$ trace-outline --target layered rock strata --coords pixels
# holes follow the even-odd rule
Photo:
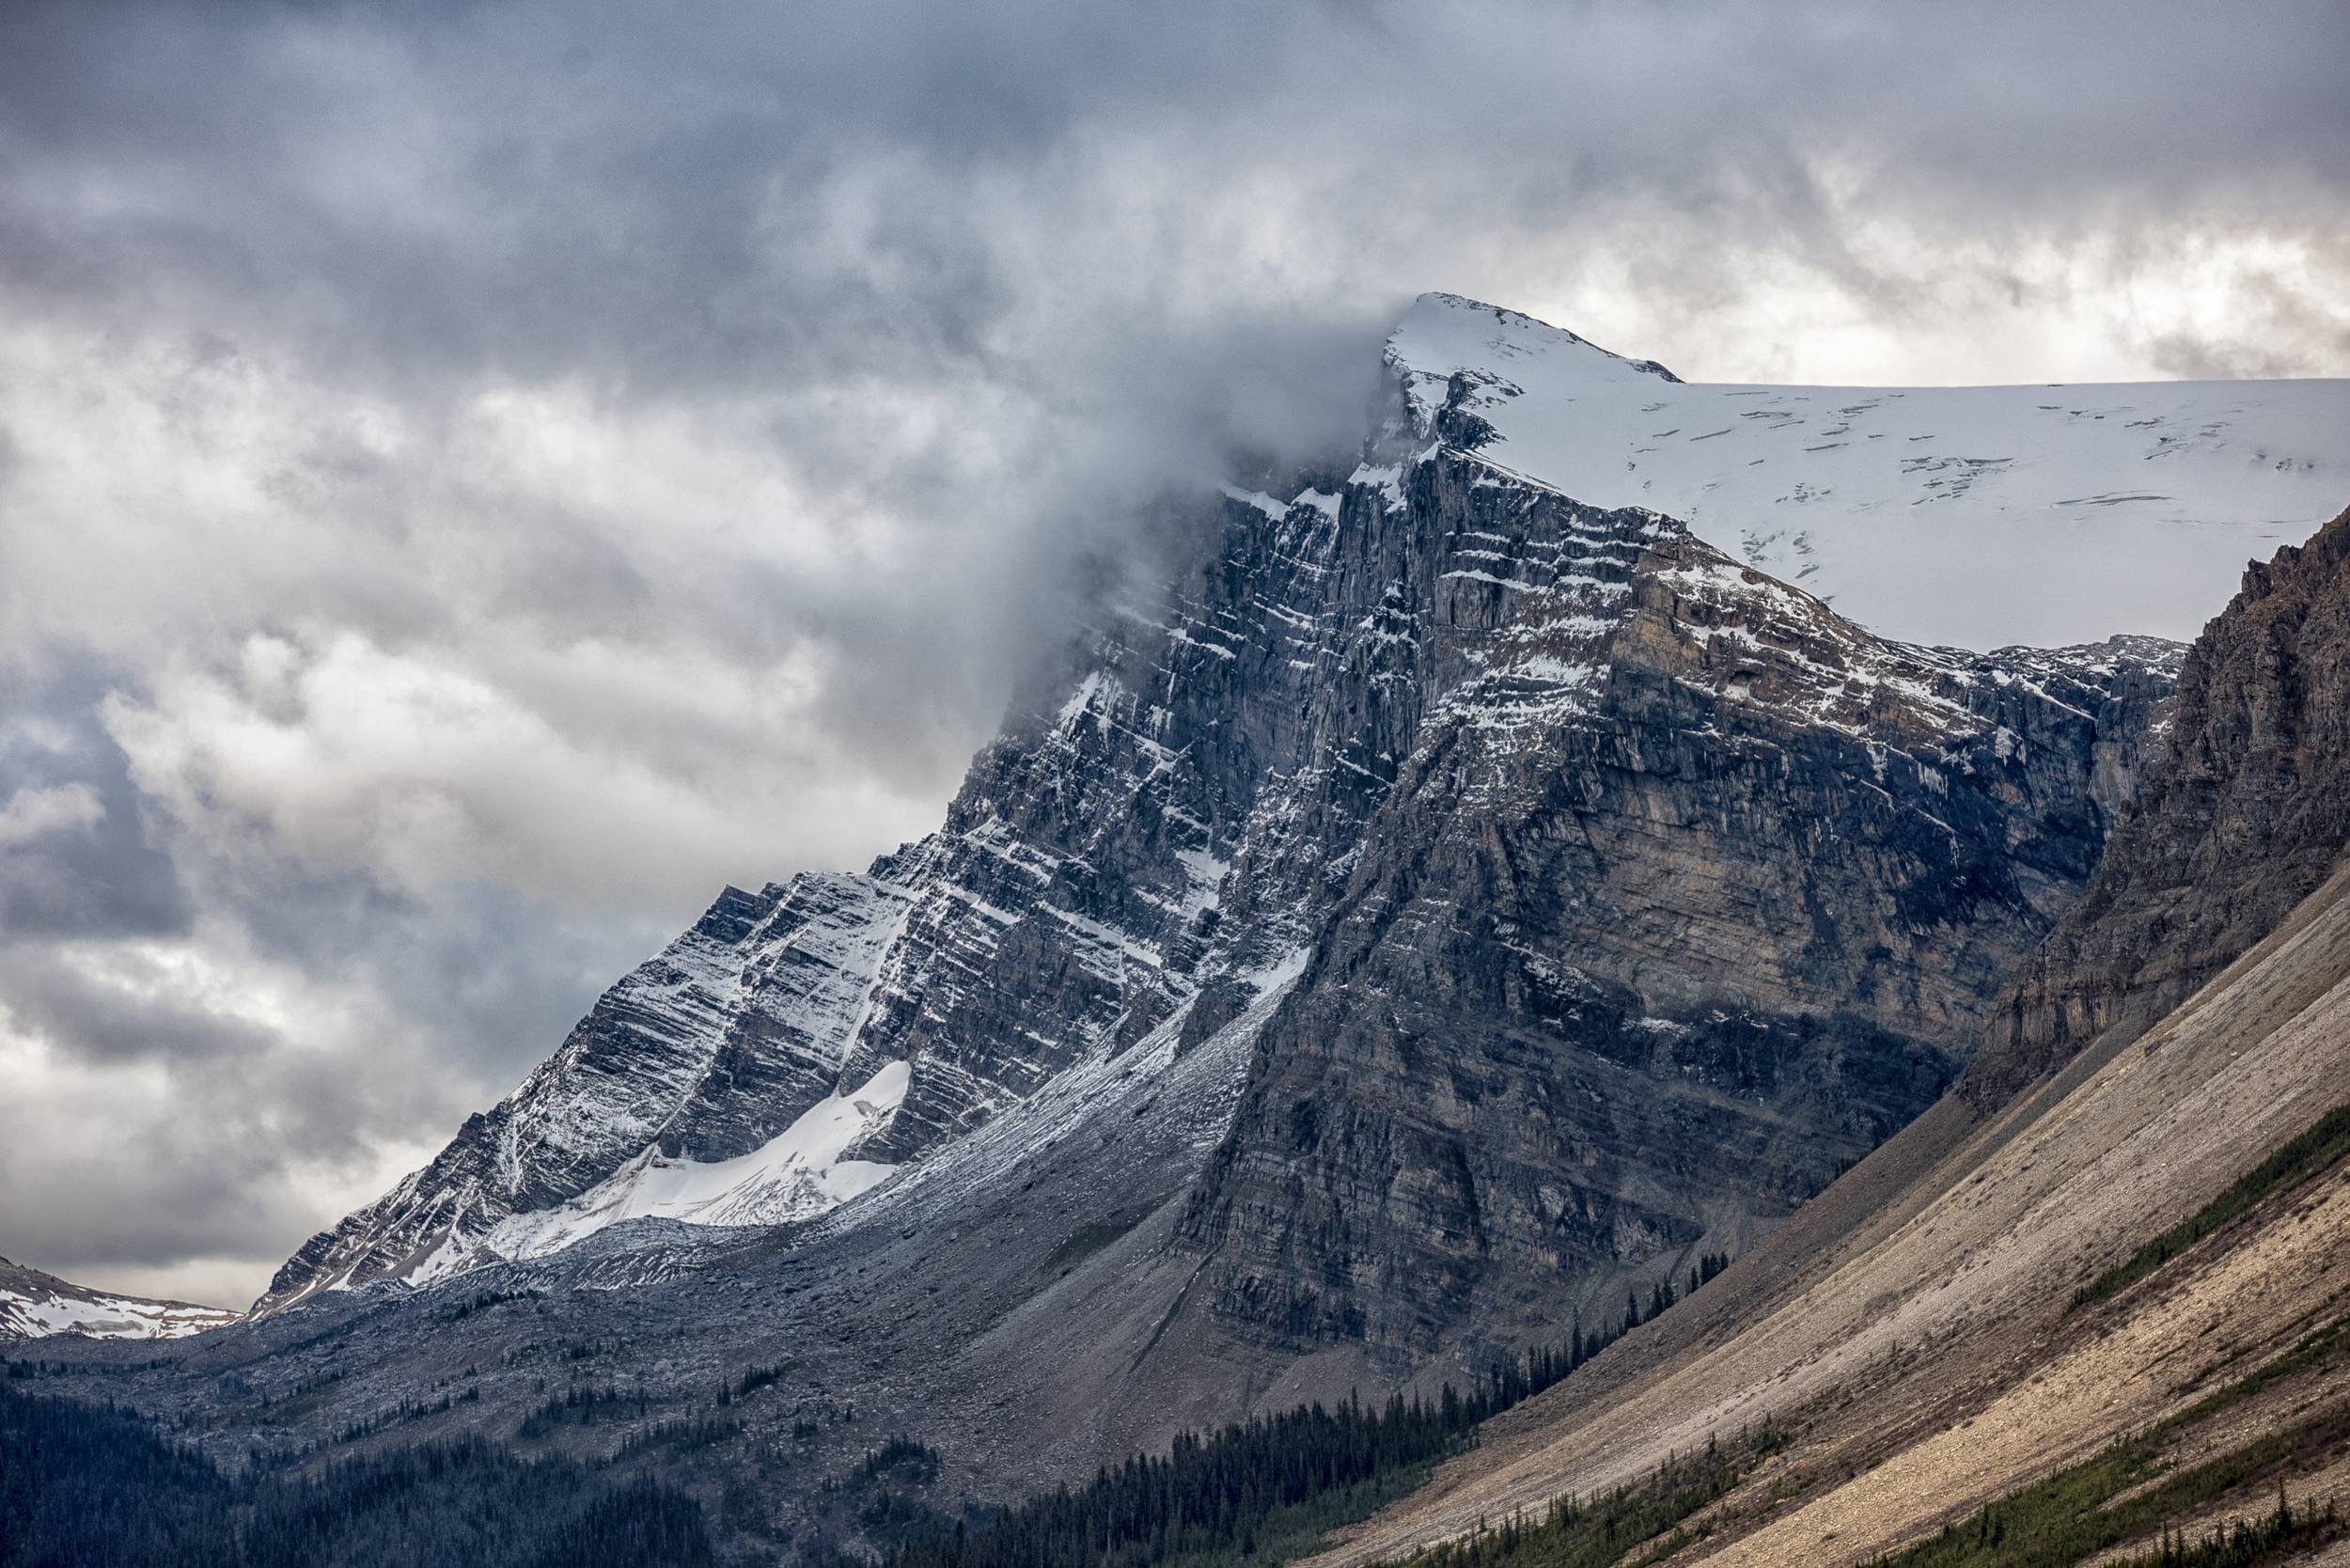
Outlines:
[[[2010,967],[2079,891],[2136,773],[2172,651],[2153,641],[1980,655],[1888,643],[1648,510],[1593,509],[1494,461],[1465,375],[1442,400],[1399,392],[1387,424],[1351,469],[1301,476],[1288,500],[1233,491],[1206,527],[1205,549],[1147,613],[1106,617],[1021,695],[933,837],[854,875],[815,875],[721,898],[694,929],[608,993],[556,1056],[425,1168],[290,1260],[261,1308],[381,1278],[417,1280],[554,1247],[631,1215],[771,1224],[815,1215],[1028,1099],[1058,1075],[1169,1027],[1187,1048],[1244,1011],[1274,976],[1311,964],[1262,1045],[1239,1121],[1177,1244],[1214,1253],[1213,1310],[1284,1340],[1361,1337],[1411,1356],[1442,1339],[1477,1278],[1538,1261],[1569,1297],[1628,1271],[1660,1274],[1708,1234],[1739,1246],[1941,1092]]]
[[[2188,652],[2181,668],[2165,766],[2124,812],[2099,878],[2057,926],[2000,1006],[1987,1044],[1964,1079],[1965,1093],[1990,1109],[2101,1038],[2124,1043],[2187,1000],[2269,932],[2334,871],[2350,841],[2350,797],[2341,786],[2344,759],[2350,756],[2350,513],[2343,513],[2307,542],[2248,567],[2241,590]]]
[[[2248,567],[2242,590],[2189,651],[2164,750],[2113,836],[2103,866],[1998,1010],[1963,1085],[1694,1297],[1488,1429],[1479,1450],[1316,1560],[1311,1568],[1393,1561],[1495,1518],[1638,1482],[1669,1457],[1767,1422],[1802,1434],[1798,1447],[1677,1527],[1710,1563],[1861,1563],[1967,1521],[1980,1510],[2132,1437],[2154,1441],[2150,1470],[2235,1469],[2115,1529],[2107,1560],[2153,1555],[2167,1536],[2264,1516],[2281,1476],[2297,1509],[2350,1503],[2350,1472],[2337,1441],[2350,1401],[2329,1338],[2344,1326],[2335,1268],[2350,1258],[2350,1191],[2338,1166],[2305,1173],[2107,1297],[2077,1302],[2073,1294],[2193,1215],[2350,1097],[2350,840],[2342,811],[2350,761],[2342,735],[2350,635],[2350,513],[2301,546]],[[2064,1506],[2076,1519],[2098,1519],[2106,1494],[2082,1488]]]

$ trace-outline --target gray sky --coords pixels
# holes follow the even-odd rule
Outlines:
[[[1236,453],[1310,454],[1356,433],[1384,332],[1415,292],[1438,287],[1521,308],[1694,379],[1901,384],[2350,374],[2350,12],[2338,6],[1290,5],[525,4],[19,4],[0,24],[0,1253],[89,1283],[243,1304],[298,1243],[415,1165],[548,1052],[597,992],[731,883],[851,866],[932,828],[1021,661],[1153,497],[1217,478]]]

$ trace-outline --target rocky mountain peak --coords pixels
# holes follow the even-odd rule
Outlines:
[[[1499,1333],[1775,1223],[1834,1163],[1915,1115],[1957,1073],[2010,969],[2077,895],[2161,734],[2177,647],[2150,638],[1986,654],[1891,640],[1847,617],[1810,567],[1781,576],[1751,536],[1731,548],[1657,507],[1598,503],[1558,480],[1625,417],[1660,425],[1672,397],[1722,400],[1758,389],[1694,387],[1515,313],[1430,295],[1390,341],[1396,412],[1350,469],[1225,494],[1199,519],[1203,547],[1152,604],[1086,627],[1022,689],[933,836],[854,875],[815,874],[719,897],[700,922],[608,993],[547,1064],[422,1170],[290,1260],[263,1310],[378,1279],[416,1283],[548,1254],[627,1220],[838,1227],[1052,1086],[1155,1041],[1181,1056],[1254,1018],[1222,1134],[1167,1244],[1209,1254],[1201,1297],[1239,1332],[1382,1342],[1407,1358],[1444,1342],[1480,1291],[1528,1256],[1545,1258],[1557,1284],[1491,1321]],[[1714,474],[1728,444],[1786,439],[1790,389],[1762,389],[1766,418],[1630,461]],[[1872,491],[1845,503],[1808,490],[1772,507],[1897,535]],[[1392,1262],[1340,1289],[1309,1262],[1331,1247]],[[1328,1194],[1408,1191],[1389,1199],[1326,1232]],[[1342,1109],[1385,1084],[1375,1123]],[[2031,463],[1998,478],[2013,501]],[[1556,1105],[1534,1124],[1502,1106]],[[2072,486],[2061,463],[2032,483]]]

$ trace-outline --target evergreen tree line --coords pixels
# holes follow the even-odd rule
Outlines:
[[[2329,1499],[2321,1513],[2313,1500],[2295,1514],[2280,1483],[2276,1510],[2257,1521],[2236,1520],[2215,1525],[2202,1538],[2191,1540],[2184,1528],[2162,1527],[2157,1549],[2123,1560],[2118,1568],[2247,1568],[2290,1549],[2323,1544],[2340,1537],[2341,1529],[2335,1504]]]
[[[988,1527],[910,1544],[885,1559],[888,1568],[1137,1568],[1187,1557],[1253,1552],[1256,1530],[1275,1510],[1461,1449],[1474,1422],[1498,1407],[1485,1389],[1465,1399],[1448,1384],[1435,1403],[1392,1397],[1384,1410],[1367,1411],[1353,1398],[1330,1411],[1317,1403],[1207,1435],[1179,1434],[1167,1457],[1135,1456],[1117,1467],[1104,1466],[1085,1488],[1033,1498]],[[1506,1381],[1514,1390],[1523,1371]]]
[[[895,1477],[912,1484],[924,1485],[936,1480],[944,1465],[941,1452],[901,1434],[890,1436],[878,1450],[869,1450],[852,1479],[852,1484],[861,1487],[885,1477]]]
[[[2074,1294],[2068,1311],[2113,1295],[2245,1213],[2273,1192],[2292,1188],[2325,1172],[2350,1152],[2350,1105],[2334,1108],[2233,1184],[2192,1216],[2143,1245],[2129,1260],[2108,1270]]]
[[[913,1542],[887,1554],[883,1568],[1148,1568],[1175,1560],[1254,1558],[1261,1538],[1276,1525],[1328,1527],[1343,1521],[1330,1500],[1434,1462],[1469,1445],[1477,1424],[1559,1383],[1626,1333],[1670,1309],[1682,1295],[1668,1277],[1653,1287],[1645,1311],[1637,1291],[1629,1294],[1623,1318],[1585,1330],[1579,1318],[1566,1341],[1494,1364],[1483,1382],[1465,1395],[1447,1383],[1434,1403],[1394,1395],[1383,1409],[1366,1411],[1355,1398],[1329,1411],[1317,1403],[1206,1435],[1180,1434],[1166,1459],[1140,1455],[1102,1470],[1086,1488],[1034,1497],[976,1531],[959,1523],[951,1534]],[[1692,1294],[1723,1271],[1731,1261],[1726,1253],[1703,1256],[1688,1276]]]
[[[604,1412],[603,1420],[645,1419],[650,1413],[650,1401],[642,1391],[625,1395],[613,1387],[600,1390],[591,1385],[573,1385],[562,1394],[552,1397],[525,1417],[515,1433],[518,1439],[530,1440],[547,1436],[556,1425],[568,1423],[596,1425],[600,1406]],[[728,1402],[721,1397],[721,1405]]]
[[[1669,1458],[1646,1479],[1587,1497],[1569,1495],[1554,1498],[1539,1519],[1515,1515],[1453,1542],[1444,1543],[1411,1560],[1411,1568],[1601,1568],[1665,1533],[1731,1492],[1766,1458],[1788,1446],[1789,1434],[1766,1421],[1727,1445],[1710,1439],[1704,1450]],[[1639,1560],[1656,1560],[1698,1538],[1677,1530]]]
[[[1484,1383],[1465,1396],[1447,1383],[1434,1403],[1395,1395],[1383,1409],[1366,1410],[1356,1398],[1327,1410],[1319,1402],[1203,1435],[1179,1434],[1166,1458],[1136,1455],[1118,1467],[1103,1467],[1087,1487],[1031,1499],[989,1526],[912,1544],[885,1558],[886,1568],[1139,1568],[1189,1557],[1254,1556],[1258,1536],[1273,1514],[1465,1449],[1476,1424],[1556,1384],[1615,1336],[1585,1335],[1578,1329],[1567,1344],[1496,1364]]]
[[[722,1386],[719,1398],[721,1403],[730,1403],[731,1398],[747,1396],[758,1389],[776,1383],[789,1372],[803,1364],[797,1359],[771,1366],[753,1368],[745,1372],[737,1384],[729,1388]]]
[[[477,1437],[342,1461],[302,1477],[276,1474],[258,1450],[249,1472],[227,1478],[197,1452],[165,1444],[132,1413],[0,1388],[0,1560],[16,1568],[105,1568],[129,1562],[165,1568],[278,1568],[282,1564],[400,1562],[403,1568],[592,1568],[707,1562],[710,1548],[697,1502],[643,1478],[618,1485],[567,1457],[528,1460]],[[1653,1287],[1645,1311],[1635,1291],[1622,1318],[1494,1366],[1465,1395],[1446,1384],[1434,1403],[1399,1397],[1368,1413],[1354,1398],[1332,1411],[1316,1404],[1176,1440],[1166,1459],[1140,1456],[1101,1470],[1087,1488],[1033,1499],[976,1531],[931,1513],[890,1520],[888,1568],[1143,1568],[1183,1558],[1236,1560],[1302,1543],[1406,1491],[1436,1461],[1471,1444],[1476,1424],[1555,1385],[1624,1334],[1669,1309],[1680,1296],[1669,1278]],[[647,1418],[646,1397],[586,1385],[550,1399],[523,1420],[517,1438],[543,1437],[559,1424]],[[908,1436],[895,1436],[850,1478],[859,1487],[886,1476],[920,1483],[935,1478],[940,1456]],[[624,1455],[727,1440],[741,1427],[723,1419],[672,1423],[639,1435]],[[346,1440],[479,1397],[473,1388],[432,1403],[406,1404],[344,1435]],[[754,1368],[721,1392],[720,1404],[778,1380],[784,1368]],[[1709,1255],[1688,1273],[1692,1292],[1728,1266],[1728,1255]],[[47,1374],[45,1364],[9,1363],[10,1381]],[[815,1435],[817,1421],[799,1419],[794,1437]],[[854,1416],[824,1407],[827,1423]]]
[[[613,1482],[567,1458],[527,1460],[476,1437],[339,1461],[303,1477],[256,1472],[229,1478],[197,1452],[164,1441],[133,1413],[32,1395],[0,1383],[0,1560],[12,1568],[705,1568],[713,1559],[698,1502],[643,1477]]]
[[[2248,1568],[2339,1540],[2343,1532],[2335,1504],[2328,1500],[2322,1510],[2312,1500],[2295,1511],[2280,1481],[2275,1509],[2256,1518],[2217,1521],[2201,1537],[2191,1536],[2186,1528],[2161,1522],[2153,1548],[2110,1560],[2114,1568]],[[1988,1504],[1965,1521],[1948,1525],[1928,1545],[1938,1550],[1937,1561],[1974,1561],[1985,1568],[2060,1568],[2088,1555],[2076,1534],[2055,1535],[2028,1517],[2009,1530],[2013,1508]],[[1867,1568],[1912,1560],[1927,1548],[1875,1559]]]

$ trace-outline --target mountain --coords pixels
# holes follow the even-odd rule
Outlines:
[[[1559,1388],[1495,1423],[1486,1445],[1318,1563],[1323,1568],[1395,1557],[1566,1493],[1589,1496],[1766,1422],[1796,1438],[1778,1461],[1680,1523],[1706,1562],[1860,1562],[1910,1544],[1990,1532],[2003,1517],[2054,1562],[2059,1534],[2091,1549],[2154,1550],[2165,1529],[2201,1539],[2229,1519],[2271,1524],[2280,1483],[2299,1508],[2350,1483],[2338,1443],[2350,1411],[2334,1367],[2349,1325],[2330,1269],[2350,1249],[2350,1193],[2336,1167],[2350,1140],[2350,823],[2340,805],[2350,780],[2350,512],[2246,572],[2243,590],[2186,657],[2169,756],[2125,811],[2099,872],[2004,999],[1956,1090],[1691,1300],[1609,1351]]]
[[[1430,295],[1389,343],[1392,398],[1357,454],[1230,491],[1169,525],[1177,566],[1086,626],[1022,689],[933,836],[854,875],[811,875],[720,897],[696,927],[612,989],[548,1061],[421,1170],[290,1259],[253,1320],[198,1339],[163,1368],[85,1345],[70,1359],[212,1445],[363,1443],[470,1432],[578,1455],[717,1424],[692,1465],[756,1536],[878,1543],[843,1481],[893,1433],[935,1447],[924,1508],[1005,1500],[1241,1413],[1481,1377],[1491,1356],[1604,1325],[1698,1263],[1801,1235],[1855,1187],[1836,1173],[1907,1125],[1934,1125],[2021,968],[2080,901],[2116,823],[2170,750],[2180,646],[2146,636],[1981,653],[1901,641],[1841,613],[1868,579],[1814,572],[1833,605],[1658,509],[1582,495],[1543,468],[1605,411],[1741,389],[1694,388],[1512,313]],[[2121,493],[2147,461],[2228,467],[2246,492],[2197,531],[2158,520],[2132,526],[2099,630],[2160,615],[2140,588],[2298,505],[2308,468],[2248,462],[2312,395],[2350,412],[2350,386],[2237,388],[2238,424],[2173,458],[2149,459],[2143,431],[2108,449],[2096,494]],[[1933,552],[1994,499],[2071,530],[2072,427],[2017,416],[2034,441],[1924,527],[1853,478],[1850,558],[1920,550],[1911,602],[1944,601]],[[1711,475],[1729,435],[1674,449],[1700,495],[1747,481]],[[1829,518],[1843,500],[1747,498],[1760,521]],[[1950,402],[1977,413],[2045,395],[2025,387]],[[2211,389],[2123,389],[2183,409]]]
[[[379,1277],[426,1282],[494,1259],[535,1257],[630,1215],[760,1225],[812,1217],[1026,1098],[1089,1053],[1121,1050],[1169,1020],[1190,1043],[1303,963],[1342,903],[1357,920],[1363,896],[1492,903],[1491,869],[1448,865],[1440,892],[1378,853],[1381,836],[1484,821],[1520,863],[1501,876],[1588,880],[1574,911],[1497,912],[1481,987],[1532,988],[1545,1032],[1572,1012],[1611,1072],[1684,1035],[1670,1078],[1715,1084],[1729,1142],[1774,1144],[1793,1103],[1770,1110],[1771,1130],[1729,1129],[1749,1093],[1826,1095],[1840,1143],[1768,1152],[1747,1175],[1767,1217],[1938,1094],[1997,984],[2081,885],[2137,769],[2137,748],[2176,651],[2150,641],[1982,657],[1885,642],[1641,508],[1601,510],[1498,462],[1597,404],[1644,406],[1669,379],[1517,315],[1431,295],[1390,343],[1397,405],[1350,472],[1307,476],[1288,501],[1233,490],[1193,567],[1149,615],[1105,620],[1021,697],[934,836],[854,876],[815,875],[721,897],[697,927],[611,991],[515,1096],[468,1124],[433,1164],[290,1259],[259,1309]],[[1690,853],[1752,886],[1686,902],[1657,881]],[[1691,1199],[1673,1215],[1626,1211],[1631,1252],[1693,1241]],[[1720,973],[1755,918],[1797,936],[1752,976]],[[1747,822],[1836,821],[1815,846],[1747,834]],[[1758,1047],[1714,1015],[1786,1015],[1785,1038]],[[1479,344],[1535,390],[1450,366]],[[1756,791],[1733,776],[1776,756],[1801,774]],[[1586,826],[1637,821],[1650,842],[1605,848]],[[1680,819],[1694,837],[1660,860],[1656,824]],[[1213,1205],[1186,1228],[1196,1241],[1229,1226]],[[1578,1196],[1579,1225],[1606,1232],[1616,1221]],[[1580,772],[1571,802],[1537,776]],[[2037,465],[2003,481],[2014,499]]]
[[[153,1300],[92,1290],[0,1258],[0,1341],[64,1334],[101,1339],[177,1339],[239,1321],[242,1313],[182,1302]]]

